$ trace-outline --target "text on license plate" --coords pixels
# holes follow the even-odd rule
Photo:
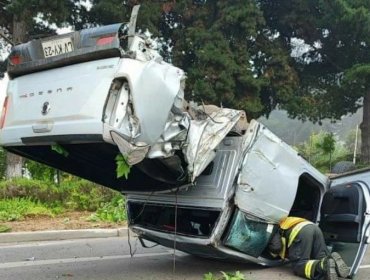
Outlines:
[[[42,42],[42,46],[45,58],[50,57],[56,56],[62,54],[68,53],[73,51],[74,49],[73,44],[71,38],[61,38],[63,39],[59,39],[48,41]]]

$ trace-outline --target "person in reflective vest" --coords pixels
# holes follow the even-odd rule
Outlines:
[[[298,217],[285,217],[279,223],[280,229],[277,233],[278,238],[275,238],[275,244],[271,244],[270,251],[273,253],[278,253],[282,259],[288,259],[292,264],[293,271],[297,275],[308,279],[319,280],[325,279],[332,280],[340,279],[338,277],[346,278],[349,274],[350,270],[341,257],[337,252],[329,253],[321,230],[317,225],[305,219]],[[276,244],[276,240],[279,240],[278,245]]]

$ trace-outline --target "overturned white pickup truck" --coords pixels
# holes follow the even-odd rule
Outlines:
[[[205,257],[250,261],[266,265],[274,265],[281,261],[272,258],[265,249],[281,218],[288,215],[300,216],[319,223],[330,247],[339,252],[351,267],[351,277],[355,274],[360,264],[368,243],[370,218],[369,171],[356,172],[330,180],[310,165],[291,148],[258,122],[252,121],[248,124],[243,111],[207,106],[197,106],[184,100],[185,75],[182,70],[163,61],[149,38],[134,33],[134,17],[130,24],[115,24],[32,41],[14,47],[10,55],[8,71],[10,79],[1,119],[0,144],[9,151],[101,184],[127,194],[129,225],[138,235],[145,247],[144,239],[169,247],[175,246],[179,250]],[[128,178],[117,178],[115,157],[121,153],[132,167]],[[55,152],[55,144],[63,149],[63,153]]]

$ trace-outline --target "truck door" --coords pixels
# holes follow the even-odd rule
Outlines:
[[[363,258],[369,241],[370,207],[370,201],[369,197],[370,187],[363,181],[349,181],[341,179],[332,181],[331,187],[324,195],[320,212],[321,216],[319,225],[323,232],[327,244],[332,251],[340,253],[347,265],[351,268],[350,275],[352,277],[356,274]]]

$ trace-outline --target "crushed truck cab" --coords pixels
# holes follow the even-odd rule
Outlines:
[[[302,217],[319,224],[324,234],[328,247],[333,251],[339,252],[351,269],[351,276],[355,275],[367,248],[370,226],[370,196],[370,170],[361,170],[329,178],[319,172],[301,157],[294,150],[261,124],[252,120],[245,135],[240,136],[228,135],[217,148],[217,154],[215,158],[192,187],[164,194],[150,193],[133,193],[127,195],[128,214],[130,227],[139,237],[144,245],[146,240],[170,247],[203,257],[239,261],[248,261],[272,267],[281,263],[281,259],[275,259],[266,248],[272,236],[278,230],[278,223],[281,218],[288,216]]]
[[[155,42],[143,34],[135,34],[135,20],[138,9],[134,10],[130,23],[98,27],[31,41],[14,47],[9,57],[8,74],[10,78],[1,118],[0,144],[9,151],[92,181],[127,194],[128,225],[138,236],[144,246],[149,241],[203,257],[255,262],[264,265],[275,265],[283,262],[272,257],[266,248],[281,218],[289,215],[302,217],[320,224],[329,247],[339,252],[351,267],[351,276],[355,275],[366,249],[369,233],[370,198],[369,194],[370,174],[368,170],[329,179],[309,164],[292,148],[254,119],[249,124],[243,111],[209,105],[200,105],[184,100],[186,74],[183,70],[164,61],[156,49]],[[122,155],[131,168],[128,178],[116,178],[116,155]]]

